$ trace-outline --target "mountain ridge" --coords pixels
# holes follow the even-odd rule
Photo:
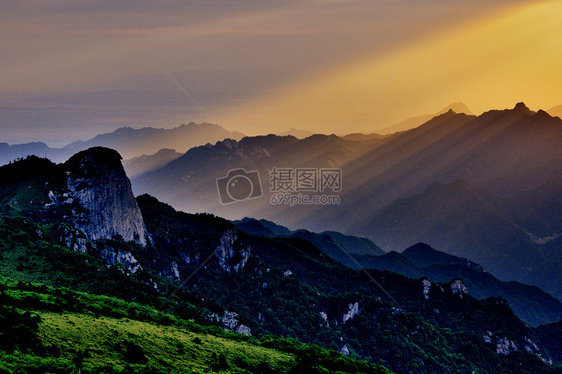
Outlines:
[[[85,141],[79,140],[71,143],[61,148],[52,148],[45,144],[40,142],[11,145],[4,143],[0,143],[0,165],[31,155],[48,158],[55,162],[63,162],[77,152],[96,146],[100,146],[115,149],[126,159],[130,159],[147,155],[152,155],[166,148],[172,148],[183,154],[192,147],[216,142],[229,137],[240,140],[244,135],[237,132],[230,132],[215,124],[205,123],[198,124],[191,122],[170,129],[164,128],[145,127],[140,129],[129,127],[121,127],[110,133],[99,134],[93,138]]]
[[[239,230],[228,220],[208,214],[189,214],[180,212],[148,195],[139,196],[136,200],[150,237],[145,246],[116,237],[110,239],[86,240],[84,252],[61,240],[58,228],[68,222],[56,222],[65,215],[40,215],[44,203],[35,201],[45,193],[45,182],[55,195],[65,193],[66,178],[57,186],[46,168],[61,168],[46,160],[38,160],[35,172],[27,168],[21,172],[35,177],[35,188],[28,189],[30,179],[20,179],[9,185],[7,179],[0,179],[1,207],[12,214],[0,216],[0,230],[5,234],[0,239],[2,272],[26,279],[41,279],[85,290],[114,295],[160,307],[187,320],[192,319],[221,328],[266,339],[272,334],[319,345],[358,359],[363,358],[373,363],[383,363],[392,370],[403,373],[463,372],[486,369],[499,373],[551,373],[551,368],[545,361],[552,359],[544,348],[546,343],[557,345],[556,337],[544,337],[545,343],[538,339],[537,333],[517,318],[505,301],[495,298],[477,300],[470,295],[460,278],[438,283],[371,269],[364,272],[345,267],[302,238],[271,238],[249,235]],[[93,170],[86,165],[70,177],[95,180],[104,169]],[[98,160],[109,165],[115,162],[116,151],[103,151]],[[36,160],[29,159],[0,168],[0,172],[16,170]],[[108,205],[109,196],[100,193],[98,204]],[[53,302],[48,298],[38,298],[33,305]],[[80,165],[88,162],[79,154],[73,161]],[[84,305],[75,300],[67,305],[76,309]],[[409,358],[397,357],[394,352],[402,352]],[[388,351],[379,349],[382,339]],[[107,178],[100,183],[109,184],[113,181]],[[98,305],[98,313],[107,313]],[[385,291],[374,285],[373,278]]]
[[[386,135],[398,132],[406,131],[419,126],[428,121],[432,118],[439,115],[446,113],[451,110],[456,113],[463,113],[469,115],[473,114],[465,104],[461,102],[456,102],[448,105],[441,110],[433,114],[429,115],[423,115],[410,118],[403,121],[394,125],[386,127],[376,132],[377,133],[382,135]]]

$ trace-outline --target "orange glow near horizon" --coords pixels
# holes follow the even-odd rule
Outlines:
[[[0,130],[3,140],[11,144],[42,140],[55,147],[123,127],[174,127],[187,122],[218,122],[228,130],[254,135],[283,132],[290,128],[321,133],[375,132],[413,117],[436,113],[452,102],[463,102],[475,115],[491,109],[511,108],[523,100],[532,110],[549,109],[562,104],[562,0],[475,0],[470,2],[361,0],[355,1],[254,2],[168,2],[168,7],[142,2],[73,5],[72,1],[46,2],[39,9],[34,2],[22,1],[0,8],[0,43],[4,57],[0,61]],[[162,71],[163,67],[205,108],[205,112],[191,102]],[[359,109],[368,97],[394,72],[393,77]]]
[[[394,49],[330,71],[322,72],[305,81],[290,84],[271,96],[262,98],[249,105],[232,108],[225,116],[229,125],[242,124],[249,135],[295,127],[323,133],[332,133],[397,67],[402,67],[338,133],[372,132],[412,116],[435,112],[451,102],[462,101],[476,114],[491,109],[512,108],[516,102],[523,101],[533,110],[548,109],[562,103],[560,88],[562,84],[562,1],[545,1],[511,9],[489,17],[454,27],[445,32],[402,45],[397,45]]]

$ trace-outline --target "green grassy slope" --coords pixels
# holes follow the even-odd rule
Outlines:
[[[44,285],[18,282],[0,283],[0,342],[0,373],[213,373],[336,373],[389,373],[386,369],[350,359],[338,353],[292,341],[267,336],[261,339],[234,334],[213,326],[205,327],[194,322],[180,319],[152,308],[106,296],[96,296],[67,289],[51,288]]]

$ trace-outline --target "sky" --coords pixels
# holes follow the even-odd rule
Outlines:
[[[126,1],[102,0],[94,2],[78,0],[13,1],[0,0],[0,141],[12,144],[39,141],[58,147],[124,126],[169,128],[191,122],[215,122],[229,130],[251,135],[281,132],[291,128],[323,133],[375,132],[414,116],[435,113],[452,102],[463,102],[476,114],[492,109],[510,108],[522,100],[533,110],[549,109],[562,103],[562,2],[533,0],[332,0],[276,1],[258,0]]]

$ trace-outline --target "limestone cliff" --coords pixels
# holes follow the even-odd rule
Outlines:
[[[70,158],[64,165],[67,177],[67,187],[74,200],[79,204],[80,208],[74,211],[73,222],[76,228],[84,232],[88,240],[110,239],[120,237],[127,241],[137,241],[145,246],[147,238],[147,231],[139,208],[133,194],[130,182],[126,175],[121,163],[121,157],[118,152],[107,148],[95,147],[78,153]]]
[[[227,272],[238,272],[245,266],[250,257],[251,252],[251,248],[247,247],[241,247],[234,244],[237,240],[237,235],[235,230],[229,229],[220,237],[220,243],[215,252],[219,262],[220,267]]]

